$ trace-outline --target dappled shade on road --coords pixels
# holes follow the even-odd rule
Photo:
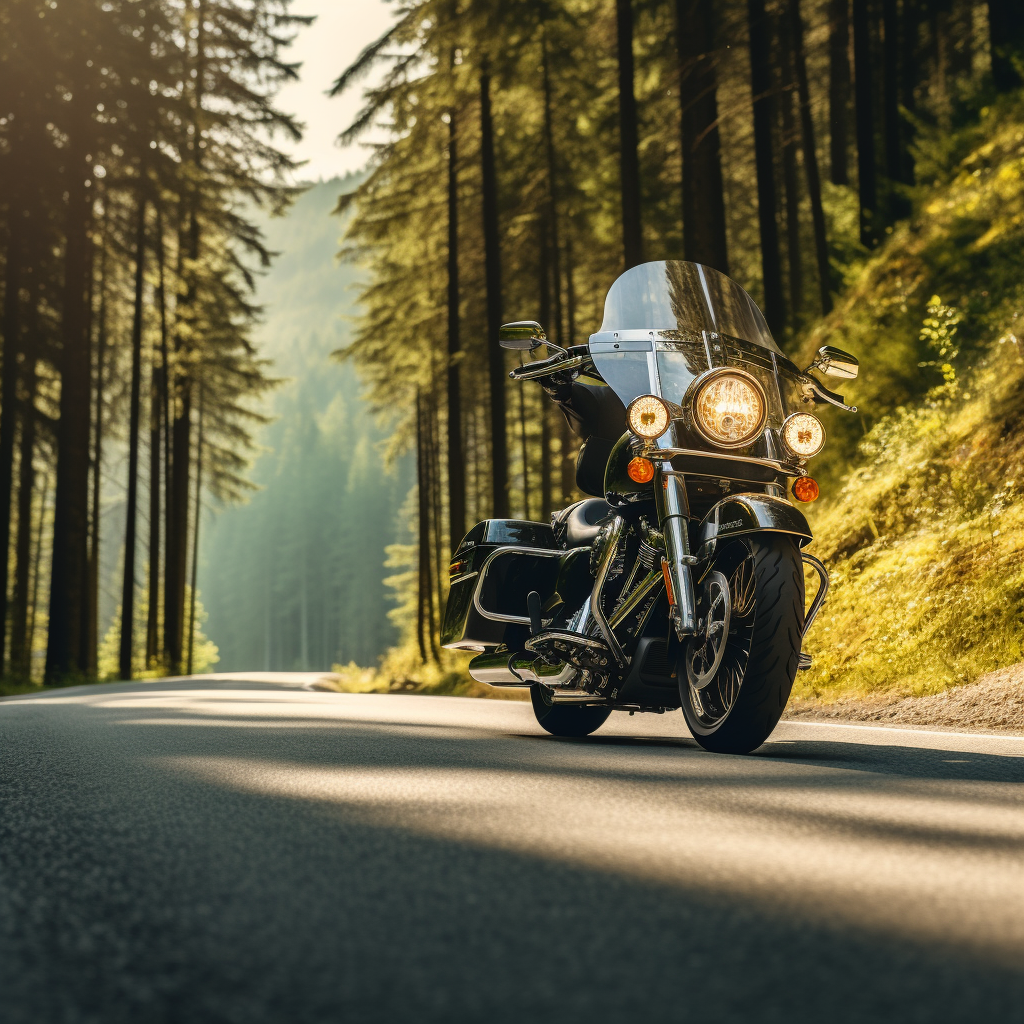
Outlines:
[[[1007,1019],[1024,993],[1024,819],[1021,814],[1024,740],[788,724],[752,758],[707,755],[686,736],[680,716],[616,716],[590,741],[559,741],[541,734],[525,705],[455,699],[314,693],[267,683],[183,683],[87,688],[0,703],[0,760],[5,796],[0,882],[0,967],[13,1021],[191,1021],[422,1020],[722,1020]]]

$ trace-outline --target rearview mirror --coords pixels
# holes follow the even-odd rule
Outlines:
[[[535,321],[520,321],[502,325],[499,329],[498,339],[500,347],[504,349],[522,351],[533,351],[547,341],[545,332],[539,323]]]
[[[816,368],[826,375],[846,379],[853,379],[857,377],[859,372],[859,363],[856,357],[842,350],[832,346],[824,345],[818,351],[816,359],[809,368]]]

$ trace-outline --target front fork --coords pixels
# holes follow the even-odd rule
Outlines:
[[[696,632],[697,627],[695,601],[691,568],[698,561],[690,553],[688,529],[689,511],[684,478],[667,463],[657,464],[653,482],[660,526],[665,538],[667,566],[674,599],[670,606],[677,636],[681,639]]]

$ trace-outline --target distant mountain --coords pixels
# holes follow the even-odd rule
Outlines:
[[[201,532],[198,588],[210,617],[204,629],[220,650],[219,671],[325,669],[340,661],[369,665],[397,638],[387,615],[390,605],[383,582],[385,545],[409,539],[398,513],[413,481],[407,462],[386,474],[379,451],[384,437],[360,397],[360,385],[354,368],[329,359],[331,352],[348,344],[359,270],[336,260],[342,226],[331,213],[339,194],[356,186],[353,177],[316,184],[300,197],[285,217],[265,220],[263,227],[270,248],[279,253],[269,273],[259,281],[257,299],[265,308],[265,322],[254,338],[261,352],[274,363],[271,373],[290,378],[267,402],[275,422],[261,432],[259,441],[267,450],[259,456],[249,476],[261,488],[246,505],[205,514]]]

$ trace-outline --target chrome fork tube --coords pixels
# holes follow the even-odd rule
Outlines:
[[[697,627],[693,584],[690,566],[696,562],[690,552],[688,530],[689,509],[683,477],[670,469],[666,471],[663,467],[656,472],[654,482],[656,496],[660,497],[659,505],[660,523],[665,538],[667,559],[675,600],[673,611],[676,630],[680,638],[695,632]]]
[[[625,523],[621,516],[616,516],[612,522],[612,528],[600,561],[590,600],[590,611],[619,668],[625,668],[627,664],[625,656],[604,613],[602,602],[603,589],[610,569],[616,555]]]

